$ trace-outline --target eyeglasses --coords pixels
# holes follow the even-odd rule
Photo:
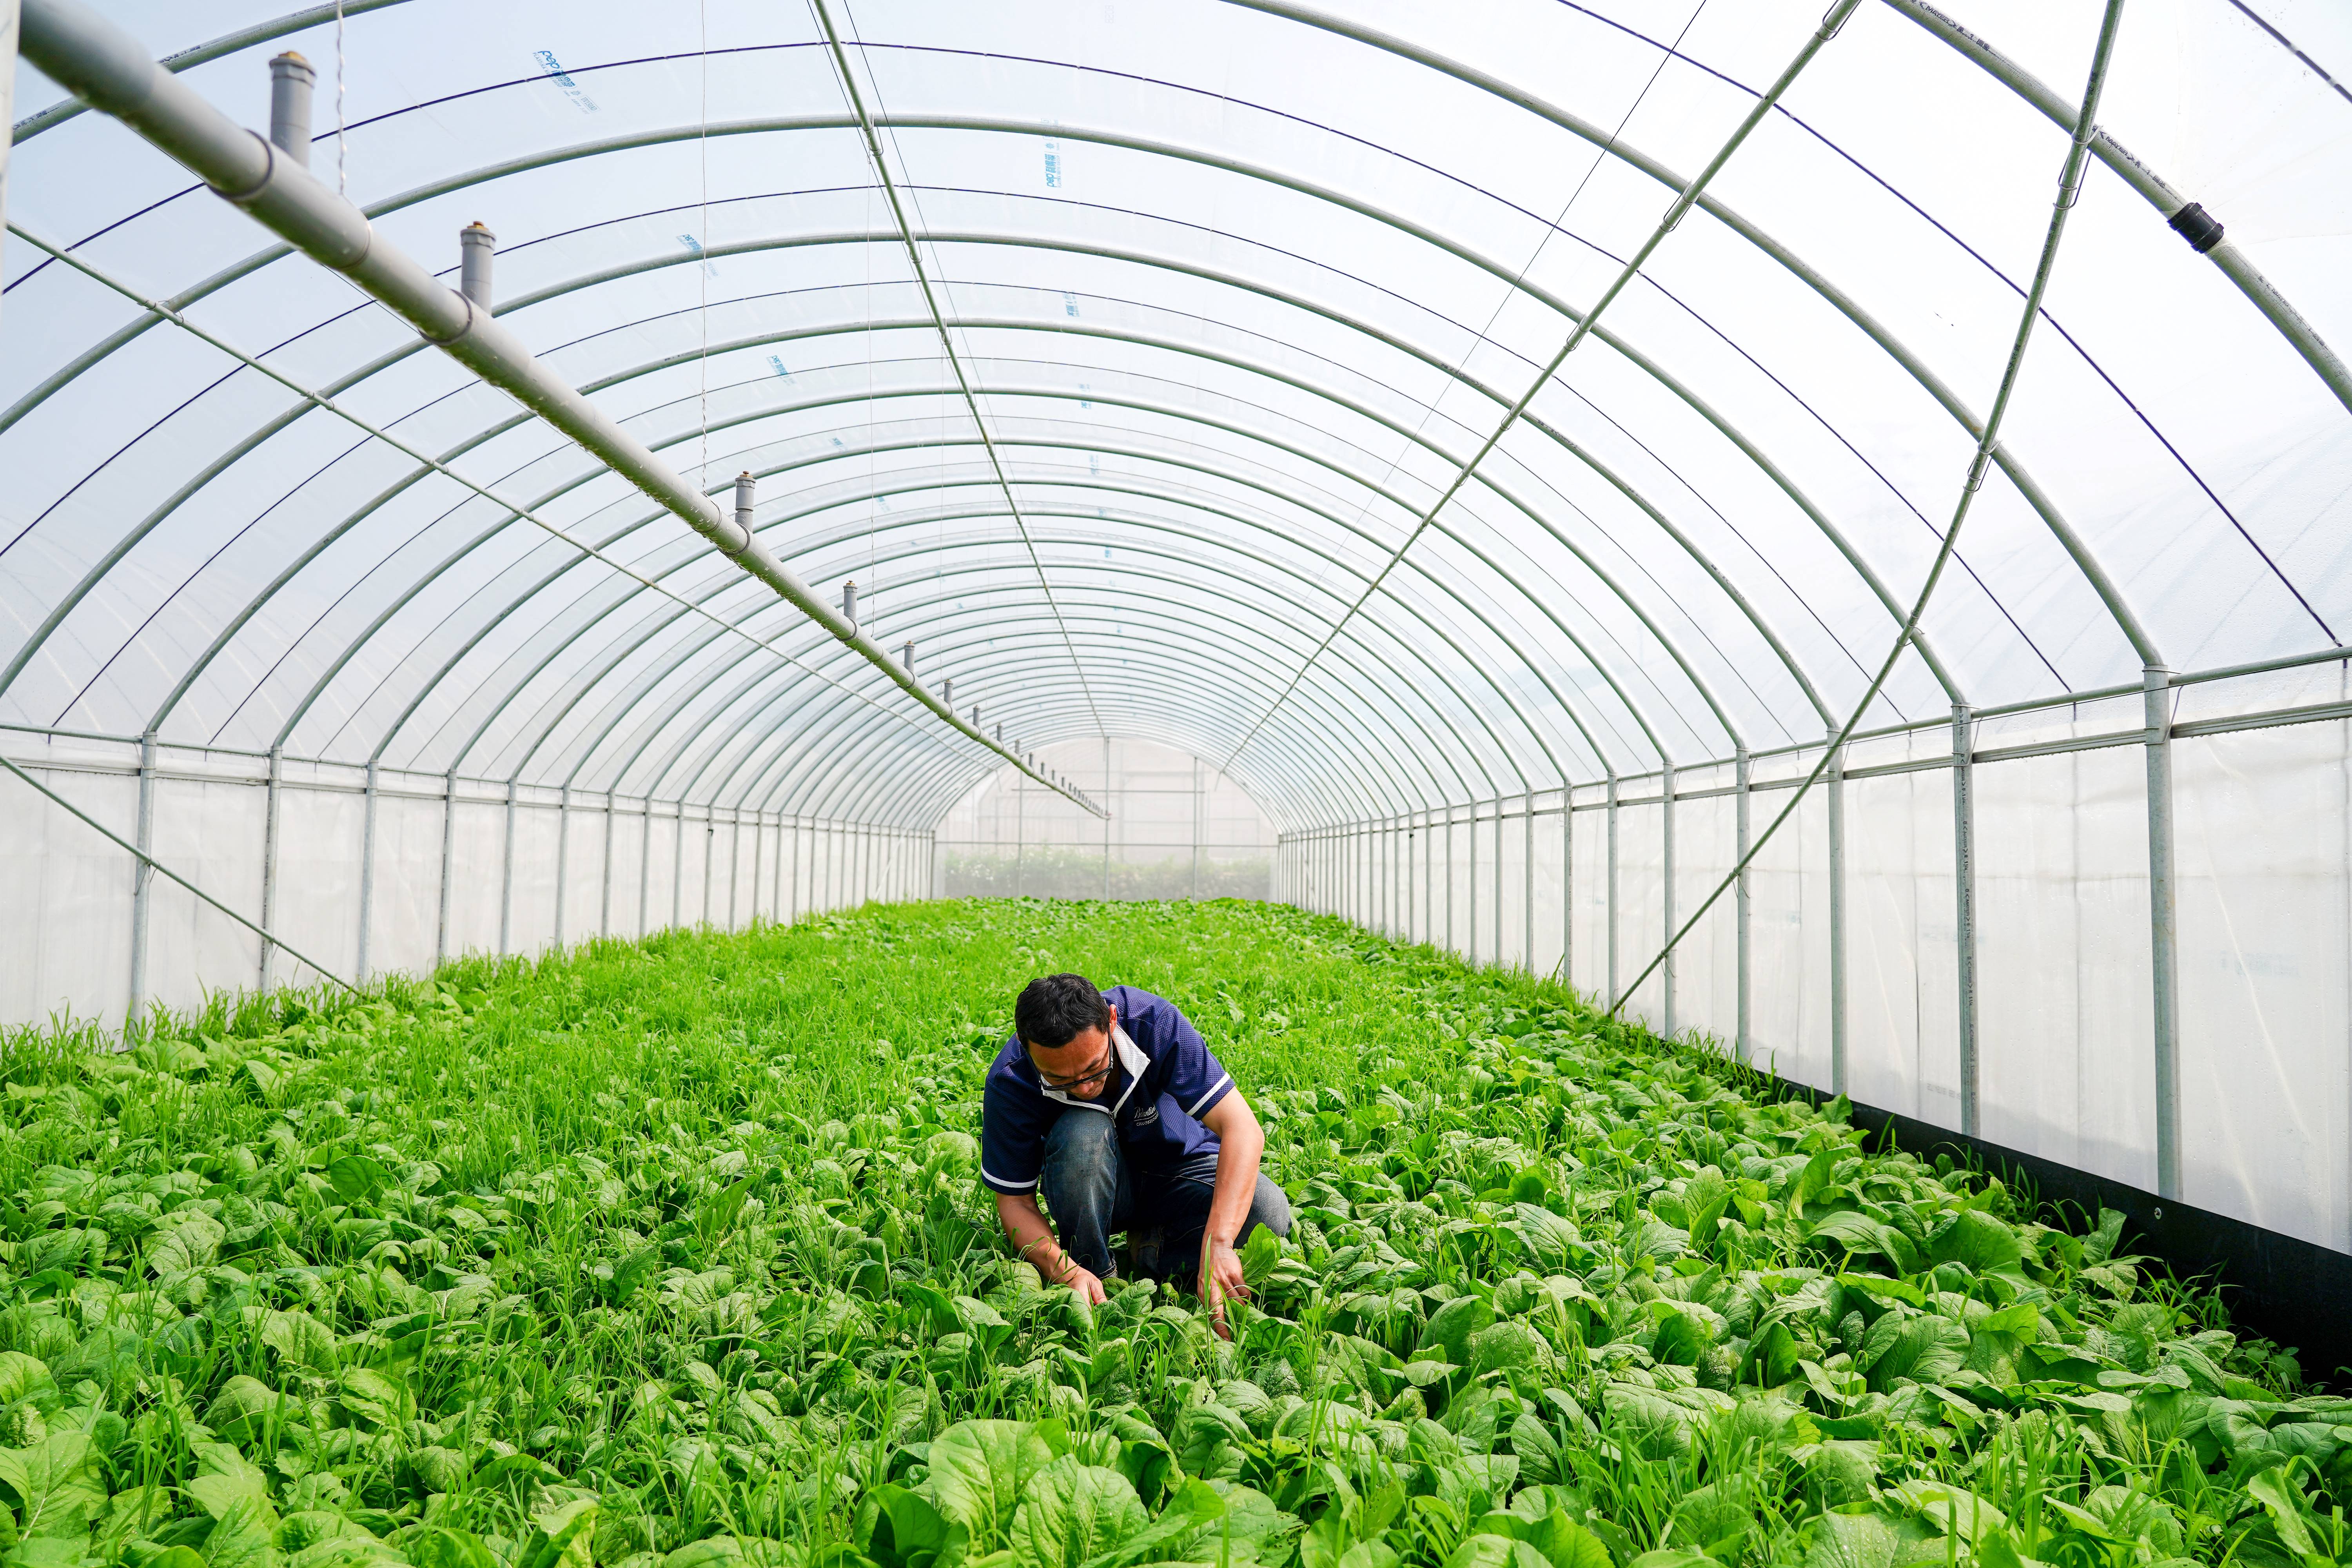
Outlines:
[[[1083,1088],[1106,1079],[1117,1069],[1116,1051],[1107,1048],[1104,1059],[1100,1066],[1084,1074],[1070,1079],[1060,1079],[1045,1073],[1041,1068],[1037,1069],[1041,1083],[1047,1089],[1065,1091]]]

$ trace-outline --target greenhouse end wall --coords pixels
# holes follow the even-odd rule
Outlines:
[[[1856,742],[1751,861],[1747,879],[1744,1031],[1739,896],[1727,890],[1654,974],[1633,984],[1665,943],[1665,816],[1673,811],[1673,923],[1685,921],[1737,863],[1739,792],[1734,765],[1675,769],[1671,808],[1655,773],[1608,784],[1576,785],[1564,837],[1559,788],[1284,836],[1276,861],[1276,896],[1471,958],[1558,975],[1605,1005],[1629,987],[1626,1012],[1651,1027],[1732,1053],[1790,1080],[2152,1192],[2159,1192],[2147,743],[2137,696],[2039,709],[1975,721],[1969,751],[1977,1117],[1967,1125],[1953,744],[1948,722]],[[2179,1201],[2345,1253],[2352,1247],[2352,709],[2343,664],[2178,685],[2171,732],[2178,959]],[[1822,754],[1817,747],[1756,759],[1746,806],[1759,837]]]

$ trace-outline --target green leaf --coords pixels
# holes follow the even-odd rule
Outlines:
[[[278,1521],[266,1498],[242,1497],[220,1516],[205,1540],[205,1554],[210,1568],[273,1568],[279,1557],[274,1541]]]
[[[1892,1226],[1854,1210],[1837,1210],[1822,1216],[1811,1227],[1807,1239],[1853,1253],[1884,1255],[1903,1275],[1916,1272],[1920,1265],[1916,1251],[1907,1237]]]
[[[1719,1568],[1713,1560],[1702,1553],[1681,1549],[1666,1548],[1645,1552],[1635,1558],[1629,1568]]]
[[[1929,1384],[1945,1382],[1962,1367],[1970,1346],[1968,1330],[1951,1320],[1925,1313],[1897,1320],[1891,1313],[1874,1326],[1855,1361],[1866,1371],[1871,1391],[1885,1394],[1903,1382]]]
[[[1465,1538],[1445,1563],[1444,1568],[1551,1568],[1547,1561],[1532,1544],[1508,1537],[1491,1534],[1474,1534]]]
[[[235,1447],[226,1444],[205,1443],[196,1446],[200,1472],[186,1484],[186,1491],[216,1521],[225,1520],[240,1503],[254,1502],[268,1505],[268,1489],[265,1474]]]
[[[1878,1516],[1829,1512],[1819,1516],[1813,1544],[1806,1558],[1804,1568],[1891,1568],[1899,1542],[1894,1530]]]
[[[425,1526],[404,1541],[404,1552],[415,1568],[503,1568],[484,1541],[471,1531],[450,1526]]]
[[[55,1392],[56,1387],[50,1370],[41,1360],[21,1352],[0,1352],[0,1405]]]
[[[1948,1216],[1928,1236],[1928,1261],[1932,1263],[1958,1262],[1979,1273],[2017,1268],[2023,1257],[2022,1244],[2012,1226],[1978,1210],[1963,1209]]]
[[[1430,1316],[1419,1339],[1419,1350],[1424,1353],[1433,1349],[1443,1352],[1443,1360],[1459,1365],[1468,1365],[1471,1358],[1468,1347],[1472,1335],[1494,1322],[1493,1308],[1481,1297],[1464,1296],[1446,1302]]]
[[[1570,1268],[1573,1250],[1580,1245],[1580,1237],[1573,1224],[1537,1204],[1523,1202],[1515,1205],[1516,1221],[1513,1227],[1540,1268],[1547,1273],[1565,1273]]]
[[[0,1450],[0,1482],[16,1498],[20,1533],[25,1536],[80,1536],[107,1497],[96,1476],[97,1465],[87,1432],[68,1430],[49,1434],[41,1443],[22,1450]]]
[[[1187,1480],[1158,1517],[1139,1531],[1129,1536],[1110,1550],[1087,1560],[1086,1568],[1111,1568],[1149,1560],[1161,1545],[1222,1519],[1227,1510],[1224,1500],[1210,1486],[1198,1479]]]
[[[549,1512],[535,1517],[515,1559],[514,1568],[593,1568],[591,1543],[599,1501],[591,1497],[576,1499]]]
[[[345,1203],[372,1202],[390,1183],[390,1174],[379,1162],[365,1154],[345,1153],[330,1162],[325,1170],[326,1179]]]
[[[609,1301],[615,1306],[625,1305],[645,1282],[657,1274],[662,1265],[661,1254],[658,1247],[649,1246],[633,1254],[615,1268],[607,1289]]]
[[[2246,1489],[2269,1514],[2282,1542],[2299,1557],[2308,1558],[2315,1554],[2315,1546],[2304,1520],[2304,1500],[2292,1479],[2293,1467],[2265,1468],[2247,1480]]]
[[[929,1474],[922,1489],[946,1518],[966,1528],[974,1552],[992,1551],[1004,1542],[1027,1482],[1054,1458],[1051,1449],[1029,1424],[998,1420],[974,1420],[956,1424],[932,1441],[929,1457]]]
[[[341,1360],[333,1333],[306,1311],[271,1311],[262,1324],[258,1338],[289,1364],[325,1375],[334,1373]]]
[[[1045,1466],[1026,1489],[1011,1524],[1011,1543],[1016,1568],[1078,1568],[1116,1554],[1127,1542],[1141,1534],[1150,1521],[1130,1483],[1116,1470],[1082,1465],[1073,1458],[1062,1458]]]
[[[1717,1238],[1718,1224],[1730,1205],[1733,1190],[1721,1174],[1710,1166],[1690,1180],[1682,1196],[1689,1216],[1688,1240],[1693,1251],[1710,1251]]]
[[[227,1234],[220,1222],[200,1212],[190,1212],[150,1244],[145,1254],[148,1268],[161,1279],[211,1265]]]
[[[1924,1515],[1946,1534],[1954,1534],[1972,1545],[1984,1531],[2007,1529],[2008,1520],[2000,1509],[1973,1493],[1941,1482],[1915,1479],[1888,1489],[1888,1495],[1906,1508]]]
[[[1245,1283],[1253,1292],[1259,1292],[1282,1259],[1282,1244],[1271,1230],[1262,1226],[1254,1229],[1238,1255],[1243,1268]]]
[[[961,1556],[966,1534],[963,1527],[946,1519],[927,1498],[898,1485],[886,1485],[873,1489],[861,1500],[858,1512],[861,1550],[881,1568],[928,1568],[944,1557],[950,1563]]]

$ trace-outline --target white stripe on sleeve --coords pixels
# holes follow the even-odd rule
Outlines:
[[[1038,1178],[1033,1178],[1025,1182],[1013,1182],[1000,1178],[986,1171],[984,1165],[981,1170],[984,1180],[993,1187],[1009,1192],[1025,1191],[1035,1188],[1038,1184]]]
[[[1204,1105],[1223,1089],[1230,1086],[1233,1081],[1229,1073],[1224,1075],[1185,1111],[1188,1116],[1196,1116]]]

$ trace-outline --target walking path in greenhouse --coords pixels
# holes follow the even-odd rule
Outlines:
[[[2352,1454],[2352,1400],[2306,1393],[2292,1354],[2231,1332],[2221,1301],[2119,1247],[2120,1213],[2076,1228],[1982,1173],[1890,1150],[1706,1050],[1669,1047],[1542,984],[1262,904],[1081,905],[1020,900],[887,905],[738,934],[677,933],[529,964],[476,960],[357,1001],[324,991],[213,1009],[112,1056],[17,1040],[7,1093],[8,1265],[0,1472],[29,1563],[551,1564],[1071,1568],[1164,1563],[1560,1567],[2331,1562],[2345,1546],[2326,1500]],[[1013,976],[1055,968],[1122,978],[1175,999],[1252,1093],[1297,1217],[1287,1244],[1258,1231],[1222,1340],[1192,1298],[1132,1281],[1091,1310],[1010,1254],[977,1179],[980,1078],[1007,1029]]]

